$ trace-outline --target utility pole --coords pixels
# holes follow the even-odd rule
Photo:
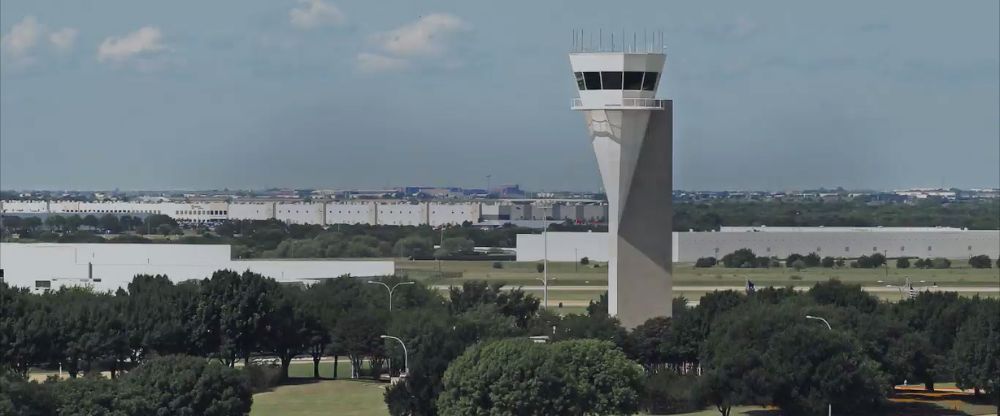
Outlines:
[[[549,308],[548,307],[548,275],[547,252],[547,230],[549,225],[546,221],[545,227],[543,230],[543,304],[545,309]]]

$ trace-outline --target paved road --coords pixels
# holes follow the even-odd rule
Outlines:
[[[991,287],[987,286],[972,287],[964,286],[939,286],[927,288],[930,291],[956,292],[963,293],[1000,293],[1000,287],[995,286]],[[745,286],[673,286],[674,292],[709,292],[717,290],[744,290]],[[606,291],[608,286],[591,285],[554,285],[548,287],[548,291]],[[867,292],[897,292],[900,290],[894,287],[874,286],[866,286],[861,289]],[[543,286],[533,285],[535,286],[521,286],[522,289],[528,291],[543,291]],[[813,286],[795,286],[794,289],[798,291],[804,291],[808,290]],[[439,290],[446,290],[451,286],[447,285],[434,285],[433,288]],[[508,289],[513,288],[518,286],[504,286]]]

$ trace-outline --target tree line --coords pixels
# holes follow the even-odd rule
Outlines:
[[[400,374],[408,360],[406,378],[386,389],[385,399],[392,415],[461,414],[522,406],[548,414],[606,414],[694,410],[712,404],[725,416],[734,405],[775,405],[791,413],[819,413],[831,400],[849,415],[885,411],[892,386],[906,382],[928,385],[948,380],[996,399],[1000,372],[1000,302],[994,299],[964,298],[953,293],[927,292],[895,304],[883,302],[854,286],[831,280],[802,293],[788,288],[767,288],[747,293],[722,290],[705,295],[696,307],[688,307],[684,299],[674,299],[672,318],[653,318],[629,332],[607,313],[606,295],[589,306],[586,314],[558,315],[541,307],[536,297],[498,283],[467,282],[443,295],[418,282],[397,287],[390,314],[386,288],[347,276],[308,285],[282,285],[258,274],[220,271],[205,279],[174,284],[165,276],[137,276],[126,288],[113,293],[97,293],[75,287],[39,294],[1,285],[0,351],[11,388],[23,392],[38,384],[20,382],[31,368],[53,368],[61,363],[73,377],[110,371],[110,406],[114,407],[144,366],[180,355],[223,369],[253,368],[258,359],[275,359],[280,376],[286,376],[293,357],[311,358],[316,379],[324,357],[348,358],[352,374],[333,377],[378,377],[383,373]],[[409,355],[380,338],[384,333],[404,339]],[[250,373],[231,377],[230,382],[256,384]],[[390,286],[409,280],[398,275],[378,279]],[[533,344],[527,336],[546,336],[551,344]],[[806,315],[826,318],[832,330]],[[79,389],[103,387],[84,381]],[[148,393],[153,398],[180,392]],[[526,392],[525,385],[545,387]],[[48,391],[58,395],[62,386]]]
[[[891,227],[934,227],[941,226],[985,230],[1000,230],[1000,200],[994,199],[952,202],[930,198],[926,200],[909,203],[893,203],[875,204],[860,200],[818,201],[735,201],[727,200],[707,202],[674,202],[673,231],[706,231],[717,230],[722,226],[793,226],[806,227],[819,226],[872,227],[876,226]]]
[[[720,264],[727,268],[773,268],[782,266],[799,270],[811,267],[818,267],[831,268],[848,266],[852,268],[869,268],[888,267],[888,259],[882,253],[877,253],[851,258],[826,256],[821,258],[817,253],[811,252],[805,255],[793,253],[782,259],[775,256],[759,256],[748,248],[743,248],[725,255],[720,260],[710,256],[698,258],[694,266],[698,268],[709,268]],[[895,263],[896,267],[902,269],[913,267],[923,269],[945,269],[950,268],[952,264],[951,260],[941,257],[924,259],[909,257],[898,257]],[[969,258],[968,263],[971,268],[993,268],[994,262],[988,255],[977,255]],[[1000,269],[1000,258],[995,263]]]

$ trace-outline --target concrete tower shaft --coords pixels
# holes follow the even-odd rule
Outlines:
[[[613,239],[609,245],[609,312],[619,318],[625,327],[632,328],[653,317],[671,315],[672,173],[672,101],[654,98],[666,55],[654,53],[570,53],[570,59],[580,96],[572,101],[572,109],[583,112],[609,202],[609,237]]]

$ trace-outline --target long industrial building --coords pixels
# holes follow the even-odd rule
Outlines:
[[[175,282],[209,277],[215,271],[225,269],[241,272],[249,270],[285,283],[310,283],[318,280],[346,275],[361,277],[392,275],[396,271],[393,260],[232,260],[230,245],[142,244],[71,244],[39,243],[35,244],[1,243],[0,248],[0,263],[6,282],[12,286],[27,287],[37,292],[67,286],[88,286],[101,291],[125,288],[136,274],[164,274]]]
[[[426,225],[435,226],[461,224],[467,222],[570,220],[580,222],[604,222],[608,215],[608,205],[598,201],[557,200],[549,201],[525,200],[501,200],[485,202],[411,202],[395,200],[371,200],[315,202],[289,201],[249,201],[173,202],[89,202],[67,201],[0,201],[0,213],[7,215],[133,215],[142,216],[155,214],[166,215],[183,222],[207,222],[223,220],[262,220],[275,219],[293,224],[307,224]]]
[[[718,232],[674,232],[672,238],[672,262],[693,262],[702,257],[721,257],[742,248],[749,248],[757,255],[783,258],[793,253],[804,254],[814,252],[821,256],[853,258],[879,252],[890,257],[907,257],[963,259],[983,254],[995,259],[1000,256],[1000,230],[967,230],[955,228],[888,227],[724,227]],[[552,261],[578,261],[582,256],[594,261],[608,262],[608,233],[550,232],[544,234],[518,234],[517,239],[517,261],[538,261],[543,259],[547,247],[548,259]]]

